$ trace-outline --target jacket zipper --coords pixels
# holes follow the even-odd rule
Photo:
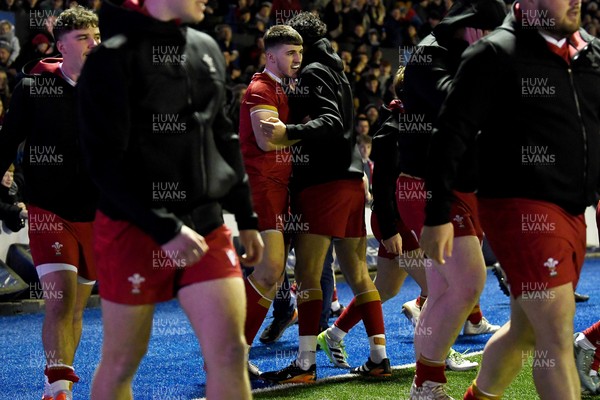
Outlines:
[[[587,134],[583,120],[579,101],[575,87],[572,68],[569,65],[568,71],[571,87],[573,94],[577,111],[578,116],[581,127],[583,139],[584,157],[584,169],[583,173],[584,185],[584,193],[587,186],[587,175],[588,153],[587,138]]]

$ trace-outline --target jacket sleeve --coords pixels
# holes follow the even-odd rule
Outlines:
[[[224,96],[222,102],[218,107],[218,111],[213,124],[213,130],[215,137],[215,143],[221,155],[224,159],[235,172],[237,179],[236,183],[226,196],[222,198],[220,202],[225,209],[235,215],[236,220],[239,230],[258,229],[258,219],[257,215],[253,210],[250,188],[247,174],[246,173],[241,152],[239,135],[235,131],[232,122],[226,114],[226,100]],[[220,73],[222,74],[221,79],[225,82],[225,64],[223,56],[216,43],[208,42],[212,49],[213,58],[218,64]]]
[[[407,66],[406,73],[406,83],[415,86],[415,91],[420,94],[420,100],[425,102],[431,110],[440,110],[440,109],[451,88],[453,78],[451,73],[448,69],[446,60],[447,54],[446,50],[437,46],[419,46],[420,56],[431,59],[430,63]]]
[[[383,239],[387,239],[398,233],[396,227],[395,223],[399,218],[395,198],[395,191],[396,181],[399,174],[399,153],[397,143],[398,128],[394,129],[393,120],[397,120],[397,113],[392,113],[388,119],[374,135],[371,157],[374,163],[373,180],[373,208]]]
[[[308,67],[301,75],[301,82],[302,86],[308,88],[308,96],[304,97],[296,96],[290,97],[290,111],[297,113],[295,110],[303,110],[304,114],[299,117],[304,117],[307,113],[311,120],[305,124],[290,124],[286,125],[288,140],[306,139],[318,137],[323,137],[323,135],[343,135],[344,131],[344,121],[340,107],[343,106],[336,101],[337,97],[333,86],[332,77],[324,69]]]
[[[78,83],[78,98],[80,133],[83,153],[86,160],[90,175],[99,189],[102,198],[125,215],[127,219],[151,236],[158,244],[164,244],[177,235],[183,224],[175,215],[162,208],[149,208],[140,204],[123,173],[126,167],[125,161],[129,146],[131,126],[130,105],[132,100],[130,96],[132,75],[128,69],[124,52],[117,48],[109,48],[103,46],[88,56]]]
[[[450,207],[454,197],[452,193],[453,184],[456,179],[458,166],[464,154],[472,143],[490,112],[499,112],[500,110],[493,110],[493,96],[499,89],[497,85],[503,72],[500,59],[492,45],[482,40],[469,48],[463,55],[463,60],[454,80],[452,89],[444,102],[437,122],[435,126],[427,158],[427,167],[425,175],[427,189],[432,195],[426,206],[425,226],[435,226],[449,222]]]
[[[32,114],[35,111],[28,107],[29,101],[27,94],[26,78],[18,83],[13,92],[0,133],[0,174],[3,175],[10,165],[15,160],[19,144],[26,139],[27,135],[31,128]]]

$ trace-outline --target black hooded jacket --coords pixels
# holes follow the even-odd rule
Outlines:
[[[476,43],[465,52],[451,92],[443,106],[431,145],[426,184],[433,196],[426,208],[426,225],[433,226],[448,223],[453,183],[459,173],[458,164],[476,136],[479,155],[478,197],[484,198],[522,198],[545,201],[558,205],[570,214],[578,215],[596,201],[596,193],[600,187],[600,42],[581,29],[579,33],[584,45],[569,63],[549,49],[546,41],[535,29],[521,27],[519,21],[512,12],[500,28]]]
[[[303,162],[293,163],[292,188],[299,190],[311,186],[336,180],[349,179],[362,179],[363,169],[360,155],[355,145],[354,128],[354,112],[353,97],[350,85],[343,71],[343,62],[333,50],[328,39],[320,39],[311,45],[304,55],[303,68],[300,74],[297,89],[288,96],[291,114],[290,120],[296,124],[287,124],[287,135],[290,140],[301,139],[295,146]],[[304,124],[300,123],[308,116],[311,120]]]
[[[24,68],[25,77],[20,81],[14,90],[0,134],[0,171],[5,171],[14,160],[20,143],[25,140],[23,163],[25,182],[24,191],[27,202],[56,214],[66,220],[74,222],[89,222],[94,220],[97,198],[96,190],[85,168],[80,148],[77,124],[76,89],[65,80],[59,67],[62,59],[50,58],[29,63]]]
[[[223,56],[214,40],[204,33],[179,25],[175,21],[163,22],[137,11],[126,9],[105,1],[99,15],[103,43],[89,55],[78,84],[82,141],[91,175],[100,190],[99,209],[111,219],[131,221],[161,244],[170,240],[179,232],[183,223],[204,235],[223,223],[221,206],[235,214],[239,229],[257,229],[257,218],[252,209],[250,193],[239,147],[239,139],[225,113],[225,66]]]

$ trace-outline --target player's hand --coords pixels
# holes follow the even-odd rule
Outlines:
[[[286,125],[276,117],[270,117],[266,120],[260,120],[261,127],[265,136],[273,143],[277,143],[282,141],[286,139]]]
[[[241,261],[244,266],[249,267],[255,266],[257,264],[262,260],[263,252],[264,248],[264,244],[259,232],[256,230],[240,230],[239,234],[241,245],[245,248],[245,253],[241,257]]]
[[[19,218],[24,219],[28,219],[28,211],[25,209],[21,209],[20,213],[19,214]]]
[[[419,242],[421,248],[428,257],[439,264],[445,264],[445,260],[444,257],[452,257],[454,232],[452,223],[446,223],[446,224],[435,226],[424,226],[422,230],[421,237]]]
[[[395,254],[401,254],[402,252],[402,239],[401,237],[398,233],[393,236],[389,238],[382,241],[382,244],[388,253]]]
[[[205,255],[209,248],[203,236],[202,236],[187,226],[183,225],[180,232],[171,240],[161,246],[162,250],[167,254],[167,256],[175,261],[184,261],[185,265],[190,266],[198,262]]]

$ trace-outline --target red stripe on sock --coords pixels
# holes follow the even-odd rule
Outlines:
[[[415,383],[418,387],[422,386],[423,382],[428,381],[436,382],[441,383],[446,383],[447,381],[445,374],[445,365],[435,366],[425,364],[422,360],[418,360],[416,364],[416,376]]]
[[[46,367],[45,374],[48,378],[48,382],[51,384],[59,380],[67,380],[75,383],[79,381],[80,379],[75,373],[73,369],[66,367]]]

